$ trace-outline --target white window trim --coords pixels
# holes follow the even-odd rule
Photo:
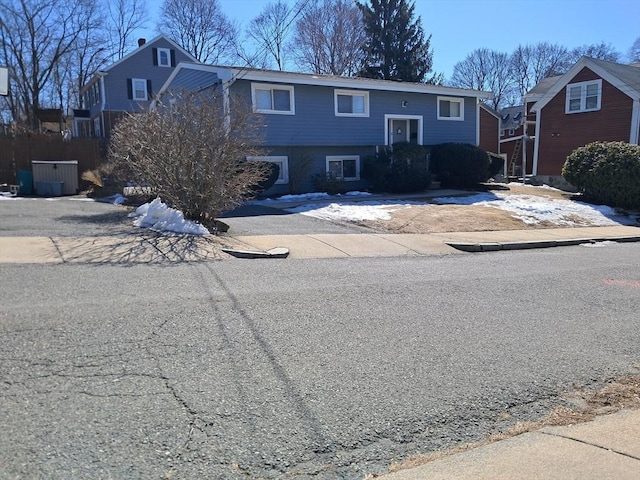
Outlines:
[[[571,114],[593,111],[601,110],[602,88],[602,79],[595,80],[592,80],[567,84],[566,87],[565,114]],[[598,86],[597,107],[586,109],[587,85],[597,84]],[[580,106],[580,110],[570,110],[570,89],[576,87],[581,87]]]
[[[254,111],[258,113],[268,114],[295,115],[295,98],[294,87],[290,85],[270,84],[252,83],[251,86],[252,106]],[[289,91],[290,97],[290,110],[286,111],[282,110],[262,109],[257,108],[256,94],[256,90],[285,90]]]
[[[451,97],[437,96],[437,120],[454,121],[464,121],[464,98],[456,97]],[[458,103],[460,104],[460,117],[447,117],[441,116],[440,111],[440,101],[446,101]]]
[[[351,90],[345,90],[335,89],[334,92],[334,106],[335,116],[344,117],[369,117],[369,91]],[[344,113],[338,111],[338,95],[351,96],[364,96],[364,113]]]
[[[288,156],[247,156],[246,159],[248,161],[264,161],[281,164],[280,175],[278,179],[275,184],[289,184],[288,160]]]
[[[147,81],[146,79],[138,78],[132,78],[131,80],[132,94],[132,99],[138,101],[148,101]],[[144,98],[138,98],[136,95],[136,89],[135,85],[136,81],[140,81],[143,82],[144,86]]]
[[[163,67],[171,67],[171,50],[167,48],[157,48],[157,65]],[[161,63],[161,52],[166,52],[168,62],[166,65]]]
[[[345,177],[341,180],[348,181],[356,181],[360,180],[360,171],[361,167],[360,162],[360,156],[356,155],[339,155],[335,156],[326,156],[326,174],[330,173],[329,164],[332,160],[333,161],[356,160],[356,177]]]

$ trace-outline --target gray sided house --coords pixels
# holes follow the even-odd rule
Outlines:
[[[108,138],[115,123],[127,112],[138,112],[149,106],[153,98],[181,62],[196,62],[195,58],[162,34],[149,42],[140,39],[138,48],[94,75],[90,81],[81,88],[81,108],[74,110],[74,136],[85,137]]]
[[[428,146],[448,142],[469,143],[475,145],[480,144],[479,101],[491,97],[491,93],[432,85],[343,77],[194,64],[179,64],[158,94],[180,90],[200,91],[217,84],[225,95],[244,97],[264,119],[264,155],[261,159],[279,163],[281,177],[267,194],[299,193],[313,191],[315,177],[330,174],[345,181],[351,190],[367,186],[361,178],[362,159],[375,154],[376,150],[403,141]]]

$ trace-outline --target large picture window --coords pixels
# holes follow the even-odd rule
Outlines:
[[[291,115],[295,114],[294,99],[294,90],[293,86],[278,86],[266,84],[252,84],[252,100],[254,111],[259,113],[276,114],[287,114]]]
[[[598,80],[568,84],[566,87],[566,104],[565,113],[576,113],[599,110],[601,106],[602,80]]]

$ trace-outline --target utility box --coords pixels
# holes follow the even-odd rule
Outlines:
[[[78,193],[78,161],[36,161],[32,161],[33,180],[37,191],[39,183],[53,183],[55,184],[62,183],[62,195],[74,195]],[[37,194],[43,194],[38,190]]]
[[[64,182],[40,182],[36,182],[36,191],[39,196],[56,197],[61,196],[63,192]]]

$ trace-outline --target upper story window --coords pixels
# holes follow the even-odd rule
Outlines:
[[[342,90],[335,90],[334,94],[335,116],[352,116],[369,117],[369,92]]]
[[[464,98],[446,97],[437,97],[437,116],[438,120],[451,120],[460,121],[464,120]]]
[[[602,79],[575,83],[566,85],[566,100],[565,113],[575,113],[599,110],[601,107]]]
[[[153,62],[153,66],[171,67],[175,67],[175,51],[168,48],[152,48]]]
[[[259,113],[276,114],[284,114],[295,115],[294,90],[294,86],[287,86],[264,84],[251,84],[252,96],[252,102],[254,110]]]
[[[162,48],[158,48],[157,51],[157,62],[159,66],[171,67],[171,54],[170,49]]]
[[[145,101],[149,99],[150,85],[150,81],[145,79],[133,78],[127,80],[128,92],[128,98],[131,99],[141,101]]]

